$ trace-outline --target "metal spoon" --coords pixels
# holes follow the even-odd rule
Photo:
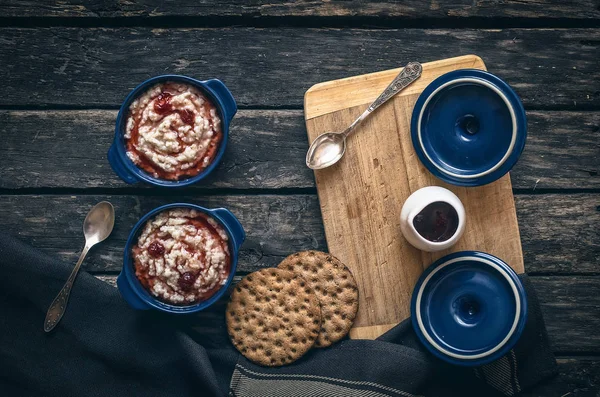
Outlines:
[[[306,155],[306,165],[312,169],[322,169],[331,166],[340,160],[344,153],[346,148],[346,138],[376,109],[406,87],[419,78],[422,72],[422,67],[420,63],[410,61],[383,92],[347,129],[342,132],[331,132],[325,133],[317,137],[312,143]]]
[[[88,213],[84,221],[83,230],[86,241],[85,246],[74,269],[63,287],[48,309],[44,324],[44,328],[45,332],[50,332],[58,323],[64,314],[73,284],[82,263],[89,250],[95,245],[106,239],[112,231],[115,217],[114,208],[111,203],[104,201],[95,205]]]

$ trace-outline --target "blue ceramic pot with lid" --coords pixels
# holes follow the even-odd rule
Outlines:
[[[155,186],[168,187],[182,187],[191,185],[203,179],[211,173],[219,163],[224,155],[227,144],[230,123],[237,111],[237,105],[231,93],[222,81],[215,79],[203,81],[197,80],[190,77],[179,75],[163,75],[148,79],[137,86],[125,99],[121,106],[117,116],[114,141],[108,152],[108,160],[114,172],[124,181],[129,184],[144,182]],[[218,111],[221,121],[222,139],[217,150],[216,154],[209,165],[196,175],[180,180],[167,180],[157,178],[140,168],[129,159],[126,148],[124,135],[130,106],[134,100],[157,84],[167,82],[184,83],[197,88],[211,101]]]
[[[524,147],[527,134],[527,125],[525,111],[519,98],[509,85],[496,76],[485,71],[472,69],[464,69],[447,73],[434,80],[422,93],[418,99],[414,108],[411,123],[411,135],[414,148],[420,160],[433,175],[448,183],[461,186],[478,186],[490,183],[505,175],[516,163]]]
[[[506,354],[516,343],[523,331],[527,316],[527,300],[524,288],[517,275],[505,262],[492,255],[475,251],[464,251],[448,255],[433,263],[422,275],[417,283],[412,296],[411,307],[412,322],[416,333],[420,340],[431,353],[449,363],[466,366],[479,366],[496,360]]]

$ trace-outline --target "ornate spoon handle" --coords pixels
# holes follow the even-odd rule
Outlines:
[[[422,67],[420,63],[416,62],[409,62],[404,68],[377,99],[369,106],[368,110],[372,112],[399,92],[416,80],[422,74]]]
[[[44,324],[44,331],[49,332],[53,330],[62,317],[65,311],[72,287],[80,267],[89,250],[88,246],[86,245],[83,250],[77,263],[67,281],[59,293],[53,301],[50,306],[47,313]]]
[[[346,136],[350,135],[359,124],[371,113],[395,95],[411,84],[413,82],[420,77],[422,70],[421,64],[417,62],[409,62],[403,69],[394,79],[377,99],[367,108],[363,114],[358,118],[343,132]]]

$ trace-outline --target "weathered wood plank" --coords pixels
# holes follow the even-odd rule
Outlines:
[[[172,202],[191,202],[211,207],[224,206],[238,216],[247,231],[247,238],[240,255],[239,270],[245,272],[276,264],[290,253],[307,249],[327,250],[320,212],[316,195],[289,195],[285,196],[265,195],[200,196],[192,197],[170,196],[14,196],[0,196],[0,216],[4,229],[48,253],[74,263],[83,243],[81,223],[90,207],[101,200],[110,200],[116,207],[117,221],[113,234],[106,243],[91,252],[84,265],[87,270],[95,272],[118,272],[122,265],[122,251],[129,231],[143,214],[160,205]],[[570,195],[550,194],[546,195],[517,195],[516,202],[526,269],[528,273],[559,274],[597,274],[600,263],[600,237],[597,226],[600,222],[600,194],[576,194]]]
[[[84,266],[89,270],[98,272],[119,271],[122,264],[123,248],[130,230],[141,216],[159,205],[175,202],[188,202],[203,205],[210,208],[227,207],[239,218],[248,234],[241,253],[238,267],[239,271],[251,271],[264,267],[273,266],[290,253],[305,249],[325,249],[325,240],[316,195],[259,196],[233,195],[229,196],[184,197],[176,196],[153,197],[135,196],[0,196],[0,218],[5,230],[51,254],[60,256],[69,262],[76,258],[83,243],[81,226],[87,212],[97,201],[108,200],[114,204],[116,212],[115,227],[112,234],[102,247],[92,250]]]
[[[0,111],[0,133],[3,143],[0,147],[0,188],[47,187],[87,188],[92,187],[123,187],[128,186],[115,175],[107,161],[106,154],[114,138],[114,127],[117,111],[86,110],[82,111]],[[239,112],[233,122],[226,154],[221,164],[208,179],[196,186],[203,188],[269,188],[314,187],[313,172],[306,167],[304,158],[308,145],[301,111],[269,111],[253,110]]]
[[[596,331],[600,325],[600,277],[596,276],[577,277],[567,276],[557,277],[530,277],[539,298],[549,336],[552,349],[557,353],[589,353],[598,354],[600,350],[600,336]],[[221,332],[225,335],[224,307],[227,301],[227,295],[206,312],[199,314],[198,319],[191,320],[201,332],[205,332],[213,334]],[[100,276],[106,281],[114,285],[116,276]],[[233,282],[238,282],[242,277],[236,277]]]
[[[528,136],[525,149],[519,161],[511,173],[513,188],[539,189],[550,188],[597,188],[600,181],[600,114],[593,112],[535,112],[531,111],[527,113],[528,123]],[[555,181],[565,181],[559,184]]]
[[[414,0],[400,2],[389,0],[382,0],[366,2],[358,0],[336,0],[330,1],[298,0],[290,2],[273,1],[265,2],[230,0],[215,2],[191,0],[180,0],[176,2],[166,2],[162,0],[141,0],[122,2],[103,0],[70,0],[58,2],[50,2],[42,0],[4,0],[0,6],[0,15],[10,17],[86,17],[90,18],[111,17],[218,16],[276,17],[287,16],[302,17],[306,16],[337,17],[398,17],[415,19],[420,18],[475,17],[489,18],[502,17],[543,18],[569,18],[590,19],[600,17],[597,5],[593,0],[582,0],[566,2],[558,0],[521,1],[513,0],[504,1],[492,0],[474,2],[470,0],[437,1],[433,0],[426,1]]]
[[[600,276],[573,276],[571,277],[532,277],[532,282],[535,287],[539,298],[551,343],[553,350],[557,352],[593,352],[597,354],[600,350],[600,336],[596,331],[600,326]]]
[[[547,195],[519,195],[515,197],[519,227],[521,235],[526,271],[531,272],[554,273],[598,273],[600,269],[600,235],[598,226],[600,221],[600,195],[577,194],[573,195],[551,194]]]
[[[475,56],[466,56],[424,64],[420,79],[394,98],[393,102],[373,115],[369,122],[361,125],[361,133],[351,136],[355,145],[344,157],[345,165],[314,172],[328,249],[351,269],[359,287],[359,309],[349,336],[354,339],[375,339],[410,315],[411,292],[424,267],[448,252],[423,253],[408,244],[399,244],[402,239],[398,226],[402,208],[398,203],[402,203],[414,191],[440,182],[421,164],[412,147],[410,109],[414,107],[419,97],[419,92],[438,77],[454,69],[471,68],[486,68],[481,59]],[[462,238],[451,250],[477,249],[501,257],[518,273],[524,272],[524,263],[513,194],[510,178],[505,177],[495,183],[474,189],[458,188],[452,189],[464,204],[469,218]],[[386,75],[386,80],[394,79],[398,71],[379,73],[324,83],[311,88],[305,95],[305,115],[309,140],[314,141],[319,135],[352,123],[368,105],[357,106],[353,99],[364,98],[373,102],[388,83],[379,79],[382,73]]]
[[[106,152],[112,141],[116,111],[106,110],[83,110],[79,111],[0,111],[0,135],[3,143],[0,147],[0,188],[14,189],[25,188],[110,188],[128,186],[112,172],[106,158]],[[210,178],[196,186],[203,189],[222,188],[246,189],[251,188],[314,188],[314,173],[306,167],[304,159],[308,144],[301,110],[241,110],[232,124],[231,139],[223,162]],[[600,112],[576,112],[532,111],[528,113],[529,133],[527,145],[519,162],[510,175],[515,189],[570,189],[600,188]]]
[[[593,357],[579,357],[575,358],[557,358],[559,375],[534,389],[523,394],[523,397],[597,397],[600,393],[600,359]]]
[[[585,109],[600,108],[600,65],[597,61],[600,29],[510,29],[502,30],[424,29],[376,30],[346,29],[272,29],[238,28],[201,29],[97,28],[49,28],[27,29],[4,28],[0,30],[0,59],[4,60],[0,74],[4,87],[0,106],[118,106],[128,92],[140,82],[151,76],[167,73],[179,73],[201,78],[219,77],[229,85],[240,106],[301,107],[304,92],[314,83],[398,67],[410,60],[429,61],[473,53],[483,57],[490,72],[496,73],[510,83],[521,96],[527,107]]]

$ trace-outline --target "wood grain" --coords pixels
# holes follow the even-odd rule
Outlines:
[[[383,91],[387,86],[401,71],[402,67],[335,80],[316,84],[307,90],[304,97],[304,113],[306,121],[320,116],[361,105],[372,103]],[[475,55],[466,55],[422,64],[423,68],[421,77],[401,92],[398,96],[408,97],[418,95],[436,78],[453,70],[473,68],[486,70],[483,60]]]
[[[0,189],[8,196],[0,196],[0,212],[3,228],[49,253],[74,263],[82,242],[79,222],[92,204],[107,198],[118,205],[118,228],[108,242],[88,257],[86,270],[113,273],[121,268],[122,248],[129,229],[142,213],[160,204],[181,200],[228,207],[241,216],[250,235],[239,260],[242,273],[275,264],[292,249],[326,248],[316,195],[289,195],[293,192],[313,192],[314,177],[303,165],[306,140],[301,109],[303,92],[314,83],[398,66],[411,58],[426,61],[459,54],[478,53],[487,60],[489,68],[516,88],[528,108],[529,140],[520,162],[511,173],[527,272],[553,277],[532,277],[541,301],[555,353],[574,355],[558,359],[560,375],[523,395],[531,397],[589,397],[600,394],[600,342],[598,338],[598,271],[600,264],[600,217],[599,172],[600,124],[597,112],[556,110],[600,110],[600,65],[597,61],[600,29],[517,29],[504,27],[598,27],[600,11],[597,0],[533,0],[438,1],[352,0],[273,2],[222,1],[102,0],[0,0],[0,26],[58,26],[50,29],[0,29],[1,76],[4,84],[0,115]],[[103,159],[112,137],[115,110],[131,88],[147,77],[168,72],[224,79],[242,107],[276,109],[242,111],[234,122],[231,145],[220,169],[200,189],[214,190],[186,196],[137,187],[125,190]],[[198,336],[220,333],[227,344],[222,303],[196,317]],[[229,26],[233,28],[195,29],[155,29],[136,26]],[[253,29],[239,26],[289,26],[296,28]],[[369,26],[424,29],[370,30]],[[29,196],[30,192],[57,193],[64,196]],[[259,191],[237,189],[267,189],[274,194],[252,196]],[[75,111],[42,111],[47,108],[83,108]],[[134,26],[130,28],[88,28],[84,26]],[[100,276],[111,282],[114,274]],[[86,110],[95,106],[111,110]],[[343,29],[319,29],[320,25]],[[41,111],[20,111],[32,107]],[[68,29],[59,26],[82,26]]]
[[[599,274],[600,266],[600,234],[598,225],[600,225],[600,196],[550,194],[548,195],[534,195],[516,196],[517,213],[525,255],[526,270],[541,273],[553,274],[570,273],[590,273]]]
[[[466,54],[475,53],[485,59],[490,72],[497,74],[513,86],[528,108],[543,109],[600,109],[600,64],[597,60],[600,40],[600,29],[503,29],[483,30],[461,29],[365,29],[223,28],[169,29],[131,28],[2,28],[0,32],[0,75],[4,88],[0,106],[35,106],[118,107],[130,90],[149,77],[167,73],[183,74],[202,79],[217,77],[225,82],[241,107],[301,107],[304,92],[315,83],[399,67],[411,60],[426,62]]]
[[[391,0],[381,0],[365,2],[360,0],[347,0],[317,1],[311,0],[250,2],[241,0],[229,0],[214,2],[191,0],[180,0],[173,2],[158,0],[113,1],[107,0],[65,0],[58,2],[50,2],[43,0],[4,0],[0,5],[0,15],[8,17],[79,17],[92,18],[187,16],[191,17],[236,16],[246,16],[250,18],[265,17],[367,17],[390,18],[397,17],[414,19],[433,18],[437,19],[474,17],[487,18],[512,18],[516,17],[532,19],[544,18],[561,19],[573,18],[584,19],[600,18],[597,3],[592,0],[582,0],[566,2],[558,0],[521,1],[515,0],[502,1],[492,0],[474,2],[469,0],[438,1],[434,0],[411,0],[399,2]]]
[[[241,272],[249,272],[278,264],[284,257],[293,252],[309,249],[327,250],[317,195],[273,195],[179,196],[101,195],[0,195],[0,217],[5,232],[13,234],[49,254],[75,264],[83,243],[81,225],[88,210],[97,202],[108,200],[115,205],[117,221],[112,235],[106,243],[90,252],[83,265],[84,269],[93,272],[119,272],[122,265],[123,248],[130,230],[141,216],[157,206],[178,201],[195,203],[209,207],[224,206],[234,212],[240,219],[247,233],[247,238],[241,250],[238,268]],[[541,195],[518,195],[516,199],[517,215],[519,220],[526,271],[531,274],[597,274],[600,267],[600,234],[597,229],[600,222],[600,194],[545,194]]]
[[[561,358],[557,359],[559,375],[549,380],[538,386],[532,391],[527,391],[521,396],[526,397],[597,397],[600,393],[600,358],[596,357],[574,357],[570,358]]]
[[[499,257],[519,273],[523,272],[524,266],[512,188],[508,174],[492,184],[475,188],[463,188],[449,185],[438,180],[427,171],[415,154],[410,135],[412,109],[422,90],[432,81],[449,71],[467,68],[486,69],[482,59],[472,55],[423,64],[423,73],[416,82],[395,96],[372,115],[349,140],[345,156],[337,165],[314,172],[329,251],[348,266],[356,278],[359,290],[359,311],[350,336],[356,339],[373,339],[410,315],[410,301],[414,286],[423,269],[437,259],[451,252],[466,250],[479,250]],[[402,205],[410,194],[423,187],[432,185],[443,186],[454,192],[462,201],[467,214],[465,233],[455,246],[437,253],[425,253],[411,246],[404,238],[400,230],[400,212]],[[365,110],[370,102],[378,96],[400,71],[397,69],[318,84],[309,89],[305,97],[305,114],[309,139],[313,141],[320,134],[330,131],[341,131]]]
[[[534,284],[539,295],[546,324],[553,350],[569,352],[565,347],[568,343],[565,338],[578,338],[582,339],[585,334],[590,335],[596,331],[600,325],[600,316],[591,313],[600,306],[600,280],[599,276],[589,277],[577,276],[568,278],[556,277],[537,277]],[[573,352],[591,351],[598,353],[600,349],[600,340],[595,335],[590,342],[580,347],[573,346]],[[591,321],[587,324],[576,324],[578,318],[587,318]],[[568,332],[564,328],[570,324],[578,329]],[[541,283],[545,287],[537,289]]]
[[[0,188],[18,189],[23,188],[110,188],[130,186],[119,179],[109,165],[106,156],[113,139],[117,112],[112,110],[83,110],[79,111],[0,111],[0,135],[4,143],[0,147]],[[227,150],[221,163],[211,176],[193,187],[211,189],[220,188],[254,189],[314,187],[313,173],[303,164],[307,146],[305,129],[300,111],[276,110],[243,110],[238,112],[232,124]],[[141,183],[135,187],[147,187]]]
[[[0,135],[3,143],[0,147],[0,189],[44,188],[120,188],[128,186],[115,175],[106,160],[106,152],[112,141],[116,110],[35,111],[0,111]],[[216,189],[225,188],[246,189],[315,188],[313,172],[305,166],[305,156],[308,145],[304,120],[301,110],[243,110],[238,112],[232,124],[229,145],[221,164],[208,179],[193,187],[197,189]],[[600,189],[600,112],[529,111],[528,115],[528,141],[521,158],[511,173],[513,188],[537,191],[548,189]]]
[[[285,256],[297,251],[324,248],[324,236],[316,196],[296,195],[287,196],[267,195],[191,196],[106,196],[90,195],[76,196],[60,195],[56,196],[0,196],[0,216],[5,231],[13,234],[40,249],[74,263],[83,245],[82,225],[86,214],[95,203],[104,200],[110,201],[115,207],[116,218],[115,227],[111,235],[103,245],[93,249],[88,255],[83,267],[94,272],[111,272],[120,271],[122,265],[123,249],[129,233],[139,218],[154,208],[167,203],[186,202],[198,204],[209,208],[226,207],[236,215],[244,227],[247,237],[239,256],[238,270],[245,272],[276,266]]]

